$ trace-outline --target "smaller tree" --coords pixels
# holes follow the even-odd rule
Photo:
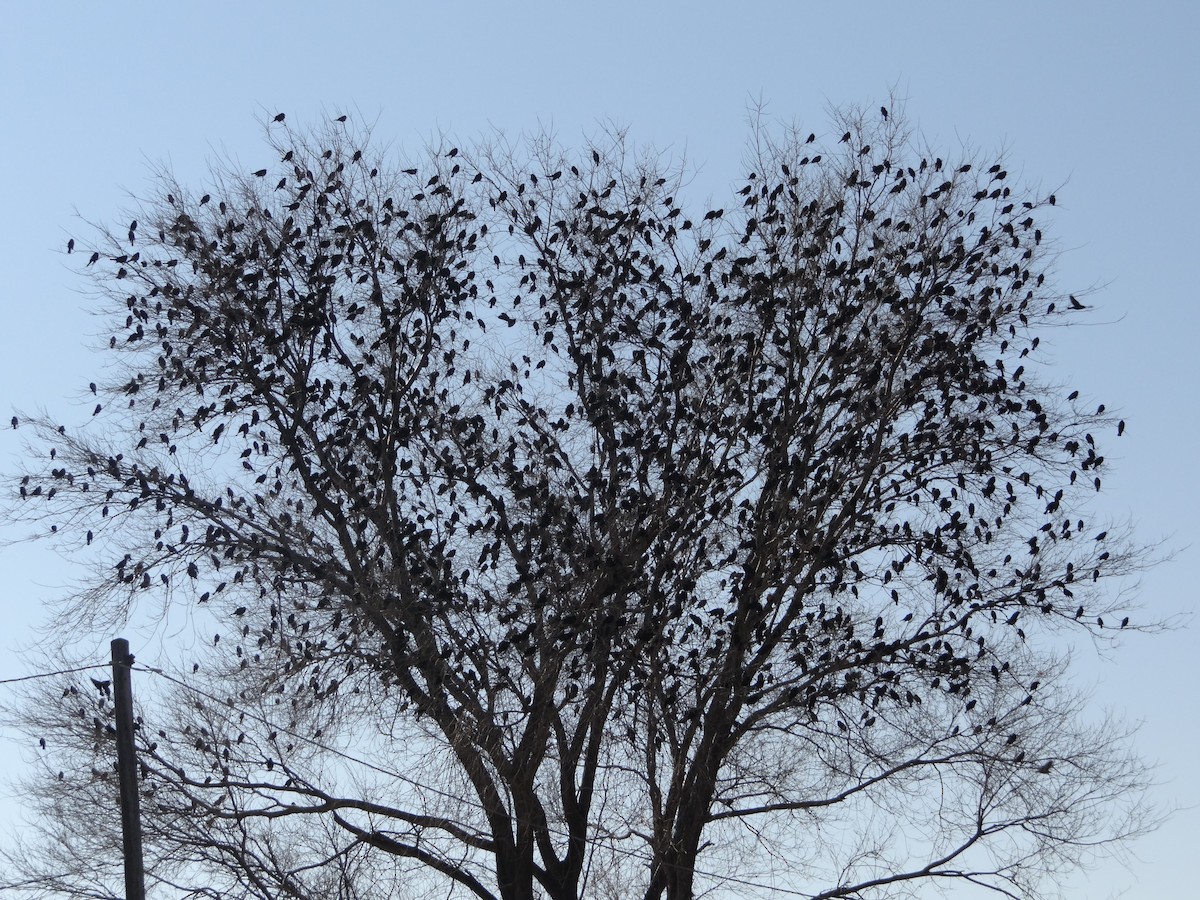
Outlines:
[[[1137,568],[1140,551],[1085,515],[1104,462],[1096,436],[1118,423],[1043,378],[1038,335],[1083,305],[1054,291],[1041,219],[1055,199],[1010,188],[1003,164],[947,163],[913,143],[896,117],[841,116],[830,147],[800,134],[756,135],[748,173],[729,207],[686,213],[679,173],[614,141],[574,156],[541,141],[525,157],[493,145],[440,149],[417,166],[387,161],[342,123],[310,136],[271,126],[278,167],[217,173],[213,186],[191,192],[168,175],[128,228],[101,232],[91,270],[115,311],[110,378],[98,381],[95,425],[69,430],[34,420],[51,456],[16,485],[33,518],[104,562],[62,624],[121,619],[152,598],[194,616],[207,650],[143,711],[140,741],[151,878],[180,895],[366,898],[429,891],[504,900],[612,895],[687,900],[722,883],[761,887],[764,865],[818,898],[910,897],[927,882],[967,881],[1006,896],[1035,896],[1091,847],[1146,828],[1145,775],[1117,724],[1084,725],[1051,638],[1065,628],[1107,637],[1123,615],[1104,584]],[[26,872],[48,875],[43,892],[92,897],[108,876],[78,863],[111,848],[113,833],[76,828],[109,793],[106,695],[66,682],[24,710],[31,731],[52,736],[50,777],[32,783],[53,849],[18,857]]]

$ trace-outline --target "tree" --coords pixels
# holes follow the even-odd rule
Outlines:
[[[839,115],[833,144],[756,129],[745,179],[727,209],[684,210],[682,170],[610,138],[576,156],[548,142],[437,149],[413,167],[387,159],[345,121],[308,134],[276,121],[267,133],[280,162],[252,172],[226,164],[199,196],[166,173],[127,229],[97,229],[95,285],[116,316],[92,422],[76,430],[34,420],[50,460],[27,470],[17,487],[28,515],[100,566],[60,619],[76,631],[148,609],[187,609],[196,633],[216,631],[191,672],[161,668],[139,729],[149,876],[168,896],[379,897],[429,891],[502,900],[615,895],[685,900],[727,881],[766,889],[765,868],[810,898],[911,896],[929,881],[966,880],[1005,896],[1036,896],[1094,846],[1146,828],[1145,775],[1119,724],[1084,722],[1053,637],[1073,629],[1104,638],[1127,624],[1108,582],[1137,568],[1138,548],[1086,516],[1104,461],[1096,436],[1117,423],[1051,382],[1036,358],[1042,329],[1069,321],[1084,304],[1054,288],[1042,221],[1055,199],[1012,187],[1002,164],[947,163],[922,149],[895,116]],[[94,896],[107,875],[77,862],[111,854],[112,833],[78,827],[113,790],[104,693],[67,680],[24,710],[27,728],[52,737],[45,777],[27,786],[48,810],[49,849],[17,854],[48,895]]]

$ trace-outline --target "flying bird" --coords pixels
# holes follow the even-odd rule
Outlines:
[[[1071,308],[1075,310],[1082,310],[1088,308],[1078,300],[1074,295],[1069,295],[1070,304]]]

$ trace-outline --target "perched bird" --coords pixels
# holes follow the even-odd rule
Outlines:
[[[840,140],[840,142],[844,143],[849,141],[851,137],[851,132],[847,131],[848,132],[844,133]]]
[[[1122,435],[1125,429],[1125,420],[1120,420],[1118,424],[1117,432],[1118,436]]]
[[[253,173],[255,177],[264,177],[267,173],[267,169],[264,168],[257,170]]]
[[[273,121],[277,123],[284,121],[285,117],[285,113],[282,112],[273,117]]]
[[[72,253],[75,245],[75,240],[72,238],[67,241],[67,252],[68,254]]]
[[[889,112],[885,106],[881,106],[880,110],[882,117],[885,121],[889,118]]]
[[[337,116],[336,121],[340,123],[345,123],[349,117],[346,115],[342,115],[338,117]]]
[[[14,430],[18,428],[19,422],[18,417],[14,415],[11,419],[11,425]]]
[[[93,395],[97,395],[97,387],[95,382],[90,382],[89,385],[90,390]]]
[[[99,260],[100,256],[100,252],[93,252],[87,264],[89,266],[95,263]]]
[[[211,199],[211,195],[206,193],[201,197],[200,201],[200,205],[207,204]]]

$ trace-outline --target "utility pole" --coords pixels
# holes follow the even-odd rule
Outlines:
[[[133,658],[129,651],[129,643],[121,637],[111,641],[113,694],[116,723],[117,756],[121,806],[126,894],[126,900],[145,900],[145,888],[136,758],[134,746],[134,728],[132,702],[131,669]]]

